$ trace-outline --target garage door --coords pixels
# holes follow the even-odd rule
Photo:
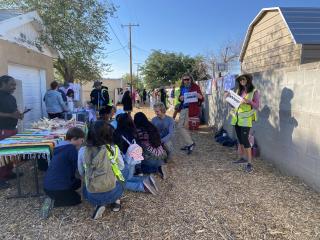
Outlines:
[[[8,74],[18,80],[22,81],[22,102],[18,103],[18,105],[24,107],[33,109],[26,114],[24,119],[21,126],[25,129],[30,127],[31,123],[40,119],[43,115],[43,103],[42,99],[46,89],[45,82],[45,71],[40,69],[32,68],[20,65],[8,65]]]

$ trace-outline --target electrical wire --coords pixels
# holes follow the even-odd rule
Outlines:
[[[124,49],[126,48],[121,42],[114,30],[110,23],[108,23],[109,26],[115,36],[119,43],[122,47],[122,48],[129,58],[129,53]]]

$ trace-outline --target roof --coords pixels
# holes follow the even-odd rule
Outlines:
[[[257,22],[262,18],[267,11],[279,11],[284,21],[287,26],[293,40],[295,44],[320,44],[320,8],[312,7],[307,8],[305,7],[274,7],[272,8],[263,8],[254,19],[251,23],[248,28],[239,59],[242,61],[252,31]]]
[[[6,20],[20,15],[23,14],[21,11],[16,10],[0,9],[0,22]]]

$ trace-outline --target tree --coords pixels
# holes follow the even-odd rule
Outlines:
[[[183,55],[182,53],[162,52],[158,50],[154,50],[151,54],[147,59],[144,64],[141,68],[142,75],[144,76],[144,80],[146,84],[149,88],[157,88],[162,86],[169,85],[173,84],[180,79],[183,74],[187,72],[192,74],[195,80],[200,80],[207,79],[208,75],[206,71],[206,67],[204,63],[204,58],[200,56],[194,57],[194,58],[187,55]]]
[[[84,82],[95,80],[100,78],[101,72],[108,70],[109,65],[101,63],[101,59],[104,57],[102,52],[105,43],[109,41],[107,27],[107,19],[114,13],[115,9],[113,5],[109,5],[98,0],[75,0],[71,1],[59,0],[1,0],[0,7],[5,8],[18,8],[27,11],[36,10],[43,21],[44,26],[39,40],[41,44],[44,44],[55,49],[59,52],[59,57],[54,62],[54,66],[58,74],[67,82],[71,82],[75,81]]]
[[[130,78],[130,74],[128,73],[127,73],[123,75],[122,78],[124,81],[125,82],[126,82],[128,86],[131,86]],[[136,87],[138,80],[137,82],[137,77],[134,73],[132,76],[133,87]]]
[[[208,71],[210,71],[212,76],[216,75],[216,72],[221,72],[218,68],[218,64],[223,64],[227,67],[226,72],[236,71],[239,65],[239,63],[238,59],[240,54],[242,43],[241,41],[233,40],[229,40],[222,44],[220,48],[216,51],[213,51],[207,54],[206,61],[205,60],[207,67]]]

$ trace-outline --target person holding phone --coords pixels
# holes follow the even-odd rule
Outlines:
[[[14,78],[8,75],[0,76],[0,140],[7,138],[16,134],[17,132],[17,126],[18,120],[22,120],[24,116],[24,113],[22,113],[18,110],[16,100],[13,94],[16,88],[16,83]],[[0,167],[0,189],[4,189],[10,186],[7,180],[12,179],[17,176],[12,172],[13,166],[11,163],[3,167]]]

